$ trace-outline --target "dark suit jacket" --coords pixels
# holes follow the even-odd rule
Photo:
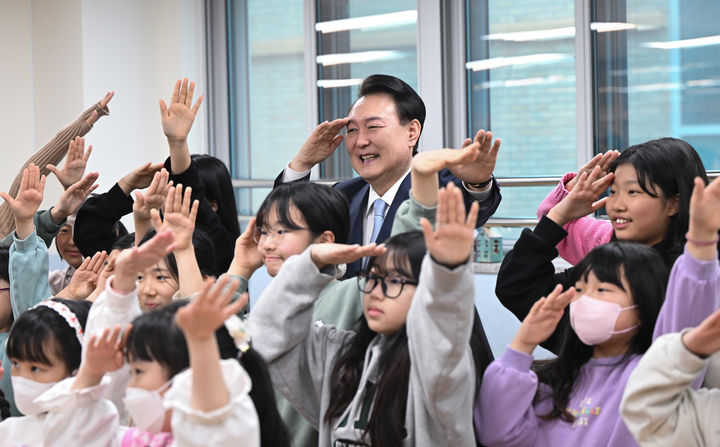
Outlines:
[[[348,244],[363,244],[363,225],[370,187],[368,183],[359,177],[337,183],[333,186],[343,193],[349,203],[350,223],[350,232],[348,240]],[[409,192],[411,188],[411,176],[409,172],[402,182],[388,211],[376,241],[378,243],[384,242],[390,235],[395,215],[401,203],[409,198]],[[496,210],[501,200],[501,195],[497,183],[493,180],[490,196],[480,204],[480,210],[478,215],[477,226],[482,226]],[[447,168],[439,172],[439,183],[441,187],[451,182],[455,183],[462,190],[466,208],[468,210],[474,200],[461,183]],[[347,266],[347,271],[343,279],[355,277],[361,268],[361,259]],[[274,187],[282,183],[283,171],[275,180]],[[309,175],[297,181],[309,181]]]

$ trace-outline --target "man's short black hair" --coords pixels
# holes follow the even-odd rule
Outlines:
[[[358,99],[373,94],[388,94],[393,98],[396,110],[400,123],[404,125],[410,122],[414,119],[418,120],[421,126],[420,132],[421,134],[426,114],[426,109],[423,101],[414,89],[402,80],[394,76],[379,74],[375,74],[365,78],[358,92]],[[418,139],[413,149],[413,155],[417,154],[417,149],[419,142],[419,134]]]

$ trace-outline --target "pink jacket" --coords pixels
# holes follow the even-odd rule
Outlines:
[[[573,265],[577,264],[588,253],[594,248],[610,241],[614,231],[612,225],[609,221],[602,220],[588,216],[566,223],[563,227],[569,235],[556,245],[560,256]],[[537,215],[538,219],[545,215],[556,205],[570,193],[565,188],[565,184],[576,176],[576,173],[566,173],[557,187],[546,196],[537,209]]]

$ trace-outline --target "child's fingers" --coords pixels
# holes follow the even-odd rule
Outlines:
[[[604,197],[591,204],[591,211],[593,212],[598,210],[604,207],[605,206],[608,199],[608,197]]]
[[[189,218],[192,223],[195,224],[198,212],[199,206],[199,200],[195,200],[192,205],[192,207],[190,211]]]
[[[188,78],[184,78],[182,82],[179,97],[178,99],[180,103],[184,104],[186,101],[188,89]]]
[[[118,342],[122,328],[122,327],[118,325],[112,328],[106,328],[103,333],[104,337],[104,342],[109,346],[116,346]]]
[[[547,302],[547,297],[542,297],[536,301],[533,305],[525,318],[526,320],[532,317],[535,317],[541,310],[545,304],[546,300]]]
[[[192,109],[193,114],[197,114],[198,111],[204,99],[204,95],[201,95],[197,100],[195,104],[193,105],[191,111]]]
[[[186,100],[185,104],[189,107],[191,107],[195,88],[195,82],[190,82],[189,86]]]
[[[190,208],[192,201],[191,202],[192,188],[189,186],[185,188],[185,189],[181,204],[181,212],[183,216],[188,216]]]
[[[180,184],[175,189],[173,196],[173,209],[172,207],[173,212],[181,212],[182,210],[183,193],[183,189]]]
[[[5,192],[0,192],[0,198],[1,198],[6,202],[9,204],[11,204],[15,201]]]
[[[178,102],[180,95],[180,88],[182,83],[182,79],[178,79],[175,84],[173,90],[171,98],[171,103],[173,103]]]
[[[563,288],[562,284],[557,284],[553,289],[547,296],[548,299],[553,299],[562,293]]]
[[[88,270],[89,265],[92,259],[91,257],[85,257],[80,265],[77,270],[84,271],[84,270]]]
[[[469,211],[465,222],[467,227],[473,229],[476,227],[478,214],[479,214],[479,203],[474,200]]]
[[[92,145],[90,145],[82,158],[83,158],[83,161],[86,162],[88,161],[90,156],[92,152]]]
[[[466,216],[466,210],[462,195],[461,189],[453,186],[452,190],[455,211],[455,215],[452,222],[461,224],[465,222]]]
[[[127,345],[128,340],[132,330],[132,324],[125,326],[123,330],[120,339],[119,337],[117,348],[120,349],[124,349]]]
[[[705,189],[705,185],[703,180],[699,177],[695,177],[694,182],[694,186],[693,191],[691,197],[691,205],[695,204],[699,204],[704,194]]]
[[[28,185],[30,173],[30,169],[26,168],[23,170],[23,174],[19,191],[21,192],[28,189]]]

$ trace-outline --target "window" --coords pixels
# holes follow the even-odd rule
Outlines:
[[[249,0],[241,2],[227,1],[228,21],[228,52],[230,103],[230,148],[231,172],[234,179],[273,179],[298,150],[307,136],[306,116],[307,110],[306,98],[304,12],[302,3],[295,0]],[[253,215],[268,192],[269,188],[241,187],[237,189],[239,214]]]
[[[572,0],[551,0],[540,2],[529,0],[467,0],[467,60],[464,68],[467,73],[468,119],[468,134],[472,135],[479,129],[489,129],[503,141],[495,174],[499,177],[529,177],[556,176],[576,169],[577,163],[574,6]],[[546,187],[515,187],[503,190],[503,201],[495,215],[499,217],[534,217],[536,208],[548,191]]]
[[[611,2],[593,1],[593,38],[598,69],[596,79],[597,115],[596,148],[603,151],[609,148],[624,147],[660,137],[671,136],[686,140],[697,150],[708,170],[720,170],[720,109],[717,105],[720,98],[720,24],[707,18],[717,17],[720,12],[720,3],[695,0],[686,1],[672,0],[616,0]],[[605,28],[616,32],[601,32]]]

